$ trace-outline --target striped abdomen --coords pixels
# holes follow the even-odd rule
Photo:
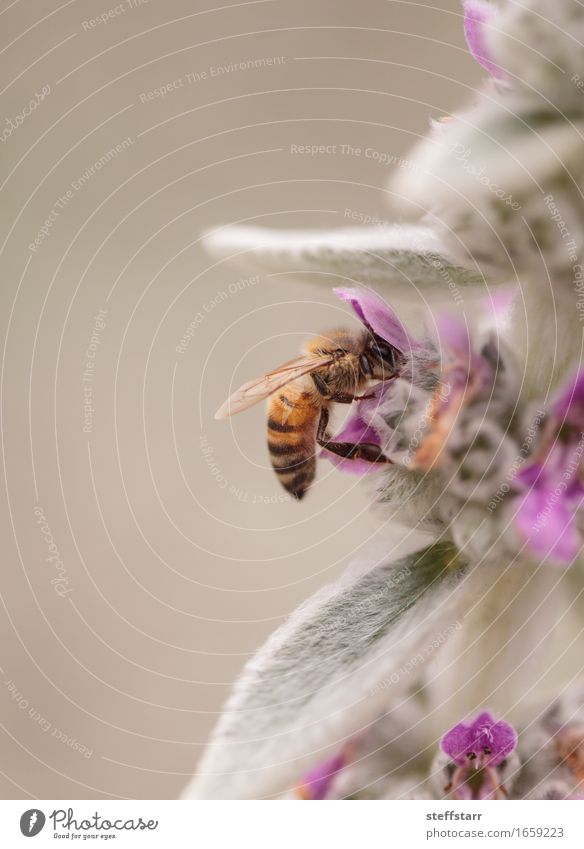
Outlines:
[[[279,480],[283,487],[297,499],[301,499],[314,479],[316,470],[316,435],[321,409],[321,404],[314,390],[306,389],[304,381],[298,381],[299,385],[291,383],[270,399],[268,407],[268,445],[271,462]]]

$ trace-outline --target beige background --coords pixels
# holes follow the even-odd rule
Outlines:
[[[85,21],[116,6],[115,2],[5,0],[1,20],[2,130],[48,85],[49,93],[1,144],[2,338],[6,339],[2,373],[3,559],[0,623],[1,796],[6,797],[175,797],[186,782],[235,677],[248,656],[297,604],[340,571],[358,545],[378,531],[374,517],[365,514],[366,490],[322,461],[318,483],[302,504],[287,502],[267,465],[263,410],[258,408],[230,423],[214,423],[213,413],[231,386],[293,355],[305,336],[351,319],[333,295],[292,278],[266,277],[236,286],[250,271],[210,262],[197,243],[203,229],[241,220],[273,226],[332,226],[345,224],[344,209],[385,217],[390,166],[338,152],[314,157],[290,154],[291,144],[347,144],[402,157],[428,123],[466,100],[481,74],[464,49],[459,3],[451,0],[427,4],[394,0],[267,0],[234,4],[181,0],[138,2],[92,28]],[[280,64],[211,76],[213,66],[284,56]],[[124,139],[131,140],[78,189],[78,177]],[[83,381],[97,311],[107,311],[93,348],[91,380]],[[52,228],[34,253],[29,247],[53,209]],[[161,99],[139,96],[179,79],[183,82]],[[175,350],[192,321],[196,326],[184,353]],[[86,388],[93,411],[83,431]]]

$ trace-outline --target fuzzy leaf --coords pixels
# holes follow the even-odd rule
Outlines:
[[[495,99],[481,101],[478,107],[457,120],[441,126],[431,137],[420,142],[410,156],[417,166],[406,181],[401,173],[392,180],[392,189],[411,203],[424,204],[433,217],[440,240],[448,254],[461,264],[475,263],[489,285],[515,282],[531,286],[533,281],[547,292],[552,281],[555,292],[563,291],[572,305],[574,301],[574,277],[579,268],[576,262],[584,246],[583,229],[584,212],[581,189],[584,170],[582,164],[582,144],[584,121],[552,120],[544,114],[521,112],[520,103]],[[543,307],[547,318],[549,307]]]
[[[523,2],[502,3],[492,25],[485,28],[485,48],[490,59],[507,72],[512,86],[520,93],[522,100],[533,109],[544,110],[556,115],[568,112],[582,113],[584,109],[582,66],[582,46],[584,39],[584,8],[578,0],[524,0]]]
[[[440,542],[390,563],[383,563],[358,576],[345,577],[318,592],[275,632],[246,667],[218,724],[196,778],[185,794],[187,798],[257,798],[289,791],[304,772],[385,711],[389,702],[413,684],[439,640],[437,636],[456,624],[469,597],[459,587],[466,572],[451,544]]]
[[[229,227],[211,231],[204,236],[204,244],[208,251],[217,256],[235,260],[248,259],[254,266],[268,272],[311,275],[320,274],[322,281],[327,287],[342,280],[377,285],[386,285],[415,293],[419,287],[432,288],[448,293],[448,287],[454,284],[462,286],[482,284],[482,278],[474,269],[455,263],[445,251],[431,228],[424,226],[404,226],[396,224],[388,227],[341,228],[334,230],[277,230],[249,227]]]

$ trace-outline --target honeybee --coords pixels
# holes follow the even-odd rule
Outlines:
[[[335,402],[348,404],[374,395],[357,395],[370,381],[381,382],[397,377],[403,362],[403,354],[369,329],[359,332],[343,329],[336,329],[308,341],[304,349],[304,355],[288,362],[259,378],[245,383],[217,411],[215,418],[222,419],[240,412],[269,397],[268,410],[268,447],[273,468],[282,486],[298,500],[304,496],[314,479],[316,470],[316,445],[347,459],[381,463],[391,462],[376,444],[332,441],[327,432],[330,405]]]

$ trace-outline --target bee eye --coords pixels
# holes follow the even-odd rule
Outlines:
[[[395,370],[397,362],[397,350],[378,336],[374,335],[368,342],[368,347],[377,358],[381,359],[383,363],[389,365],[392,370]]]
[[[467,758],[471,761],[475,760],[477,757],[476,753],[471,751],[472,752],[467,753]]]
[[[372,376],[373,372],[371,365],[368,358],[365,354],[360,354],[360,364],[362,372],[367,376]]]

